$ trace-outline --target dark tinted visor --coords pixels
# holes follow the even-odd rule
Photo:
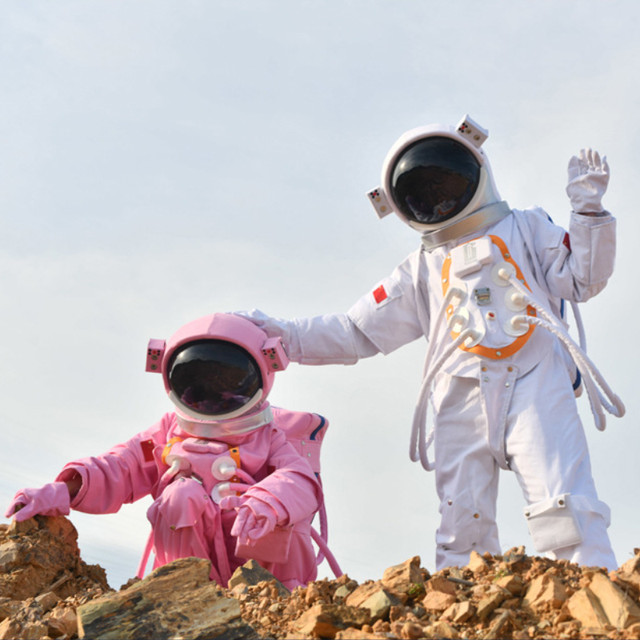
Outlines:
[[[472,199],[478,187],[480,176],[480,165],[472,152],[461,143],[447,137],[430,137],[418,141],[408,147],[395,162],[391,174],[391,195],[401,212],[409,219],[417,222],[430,224],[445,221],[460,213]]]
[[[201,414],[212,416],[224,415],[241,408],[249,402],[262,387],[262,379],[257,361],[245,350],[234,344],[217,340],[203,340],[187,344],[176,351],[171,360],[168,370],[168,379],[171,388],[185,406]]]

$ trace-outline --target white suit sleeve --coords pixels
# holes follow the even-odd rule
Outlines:
[[[572,212],[568,234],[561,228],[549,222],[543,211],[539,210],[526,212],[528,221],[532,226],[535,248],[548,290],[552,295],[576,302],[583,302],[600,292],[605,286],[614,269],[616,243],[616,219],[609,214],[593,217]]]
[[[360,359],[380,353],[386,354],[424,334],[416,310],[416,298],[411,271],[418,254],[412,255],[398,267],[392,275],[380,282],[369,292],[358,300],[346,314],[340,313],[288,320],[270,317],[258,310],[237,313],[253,321],[271,337],[281,336],[290,359],[301,364],[319,365],[326,364],[354,364]]]
[[[417,274],[421,266],[421,251],[412,254],[393,271],[392,275],[378,283],[370,292],[365,295],[349,310],[347,315],[356,327],[374,344],[378,351],[385,355],[410,342],[425,335],[428,312],[425,300],[420,306],[416,297],[420,294],[416,291],[415,280],[423,279],[423,286],[427,286],[426,273]]]
[[[346,314],[329,314],[307,318],[297,318],[290,320],[272,317],[259,310],[255,309],[250,311],[240,311],[235,313],[252,321],[271,337],[282,337],[289,358],[293,361],[302,364],[316,365],[329,364],[354,364],[361,358],[375,355],[379,351],[353,323]]]

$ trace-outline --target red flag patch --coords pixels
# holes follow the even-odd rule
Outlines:
[[[142,450],[143,456],[145,462],[150,462],[154,461],[154,457],[153,452],[154,452],[155,444],[153,440],[149,439],[150,440],[141,441],[140,444]]]
[[[564,240],[563,238],[563,243],[567,248],[570,252],[571,250],[570,238],[569,233],[565,233]]]
[[[373,296],[377,304],[378,303],[379,304],[385,300],[388,296],[386,291],[383,285],[381,285],[373,291]]]

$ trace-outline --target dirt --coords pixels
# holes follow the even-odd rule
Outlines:
[[[386,570],[380,578],[359,583],[346,575],[334,580],[322,579],[288,593],[273,580],[262,580],[256,584],[236,584],[233,589],[223,589],[226,596],[239,600],[243,619],[263,638],[395,638],[411,640],[421,638],[611,638],[640,638],[640,550],[634,550],[634,557],[615,572],[527,555],[522,546],[499,556],[472,554],[469,566],[448,568],[431,575],[421,565],[418,555]],[[87,565],[81,558],[74,526],[66,517],[36,517],[26,522],[0,526],[0,638],[58,638],[64,640],[78,637],[76,610],[83,604],[112,592],[103,569],[97,565]]]

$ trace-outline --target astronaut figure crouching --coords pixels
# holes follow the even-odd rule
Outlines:
[[[586,439],[576,406],[575,390],[584,385],[599,429],[605,428],[603,408],[619,417],[625,410],[579,345],[569,337],[564,316],[565,301],[573,304],[587,300],[602,290],[613,271],[615,248],[615,220],[600,204],[610,176],[606,160],[590,149],[570,160],[568,192],[572,206],[569,233],[554,224],[542,209],[515,210],[500,199],[483,146],[488,133],[467,116],[457,126],[431,125],[407,131],[392,147],[383,165],[382,185],[368,194],[380,218],[392,212],[422,235],[422,245],[346,313],[282,321],[258,311],[242,312],[272,336],[282,336],[292,360],[305,364],[349,364],[378,353],[386,354],[424,335],[428,340],[424,377],[417,405],[411,439],[411,457],[435,472],[441,519],[436,535],[436,568],[466,564],[471,551],[501,553],[496,518],[499,468],[515,472],[527,505],[524,511],[535,551],[587,565],[617,567],[607,532],[610,510],[598,497],[592,476]],[[427,403],[433,407],[433,427],[426,433]],[[428,453],[432,442],[435,450],[434,461]]]
[[[20,520],[36,515],[67,515],[71,509],[97,514],[117,512],[123,504],[151,495],[154,500],[147,513],[152,526],[151,540],[137,575],[143,576],[149,552],[153,551],[155,568],[182,557],[200,557],[212,561],[211,578],[224,587],[236,568],[252,557],[290,589],[316,579],[317,560],[311,537],[311,520],[322,503],[322,491],[313,469],[277,425],[274,413],[294,422],[298,413],[273,409],[267,400],[275,373],[289,363],[278,340],[271,340],[254,324],[235,315],[217,313],[186,324],[167,341],[151,340],[147,352],[147,371],[162,373],[166,391],[176,408],[154,425],[101,455],[67,463],[55,481],[37,489],[23,489],[17,493],[6,514]]]

